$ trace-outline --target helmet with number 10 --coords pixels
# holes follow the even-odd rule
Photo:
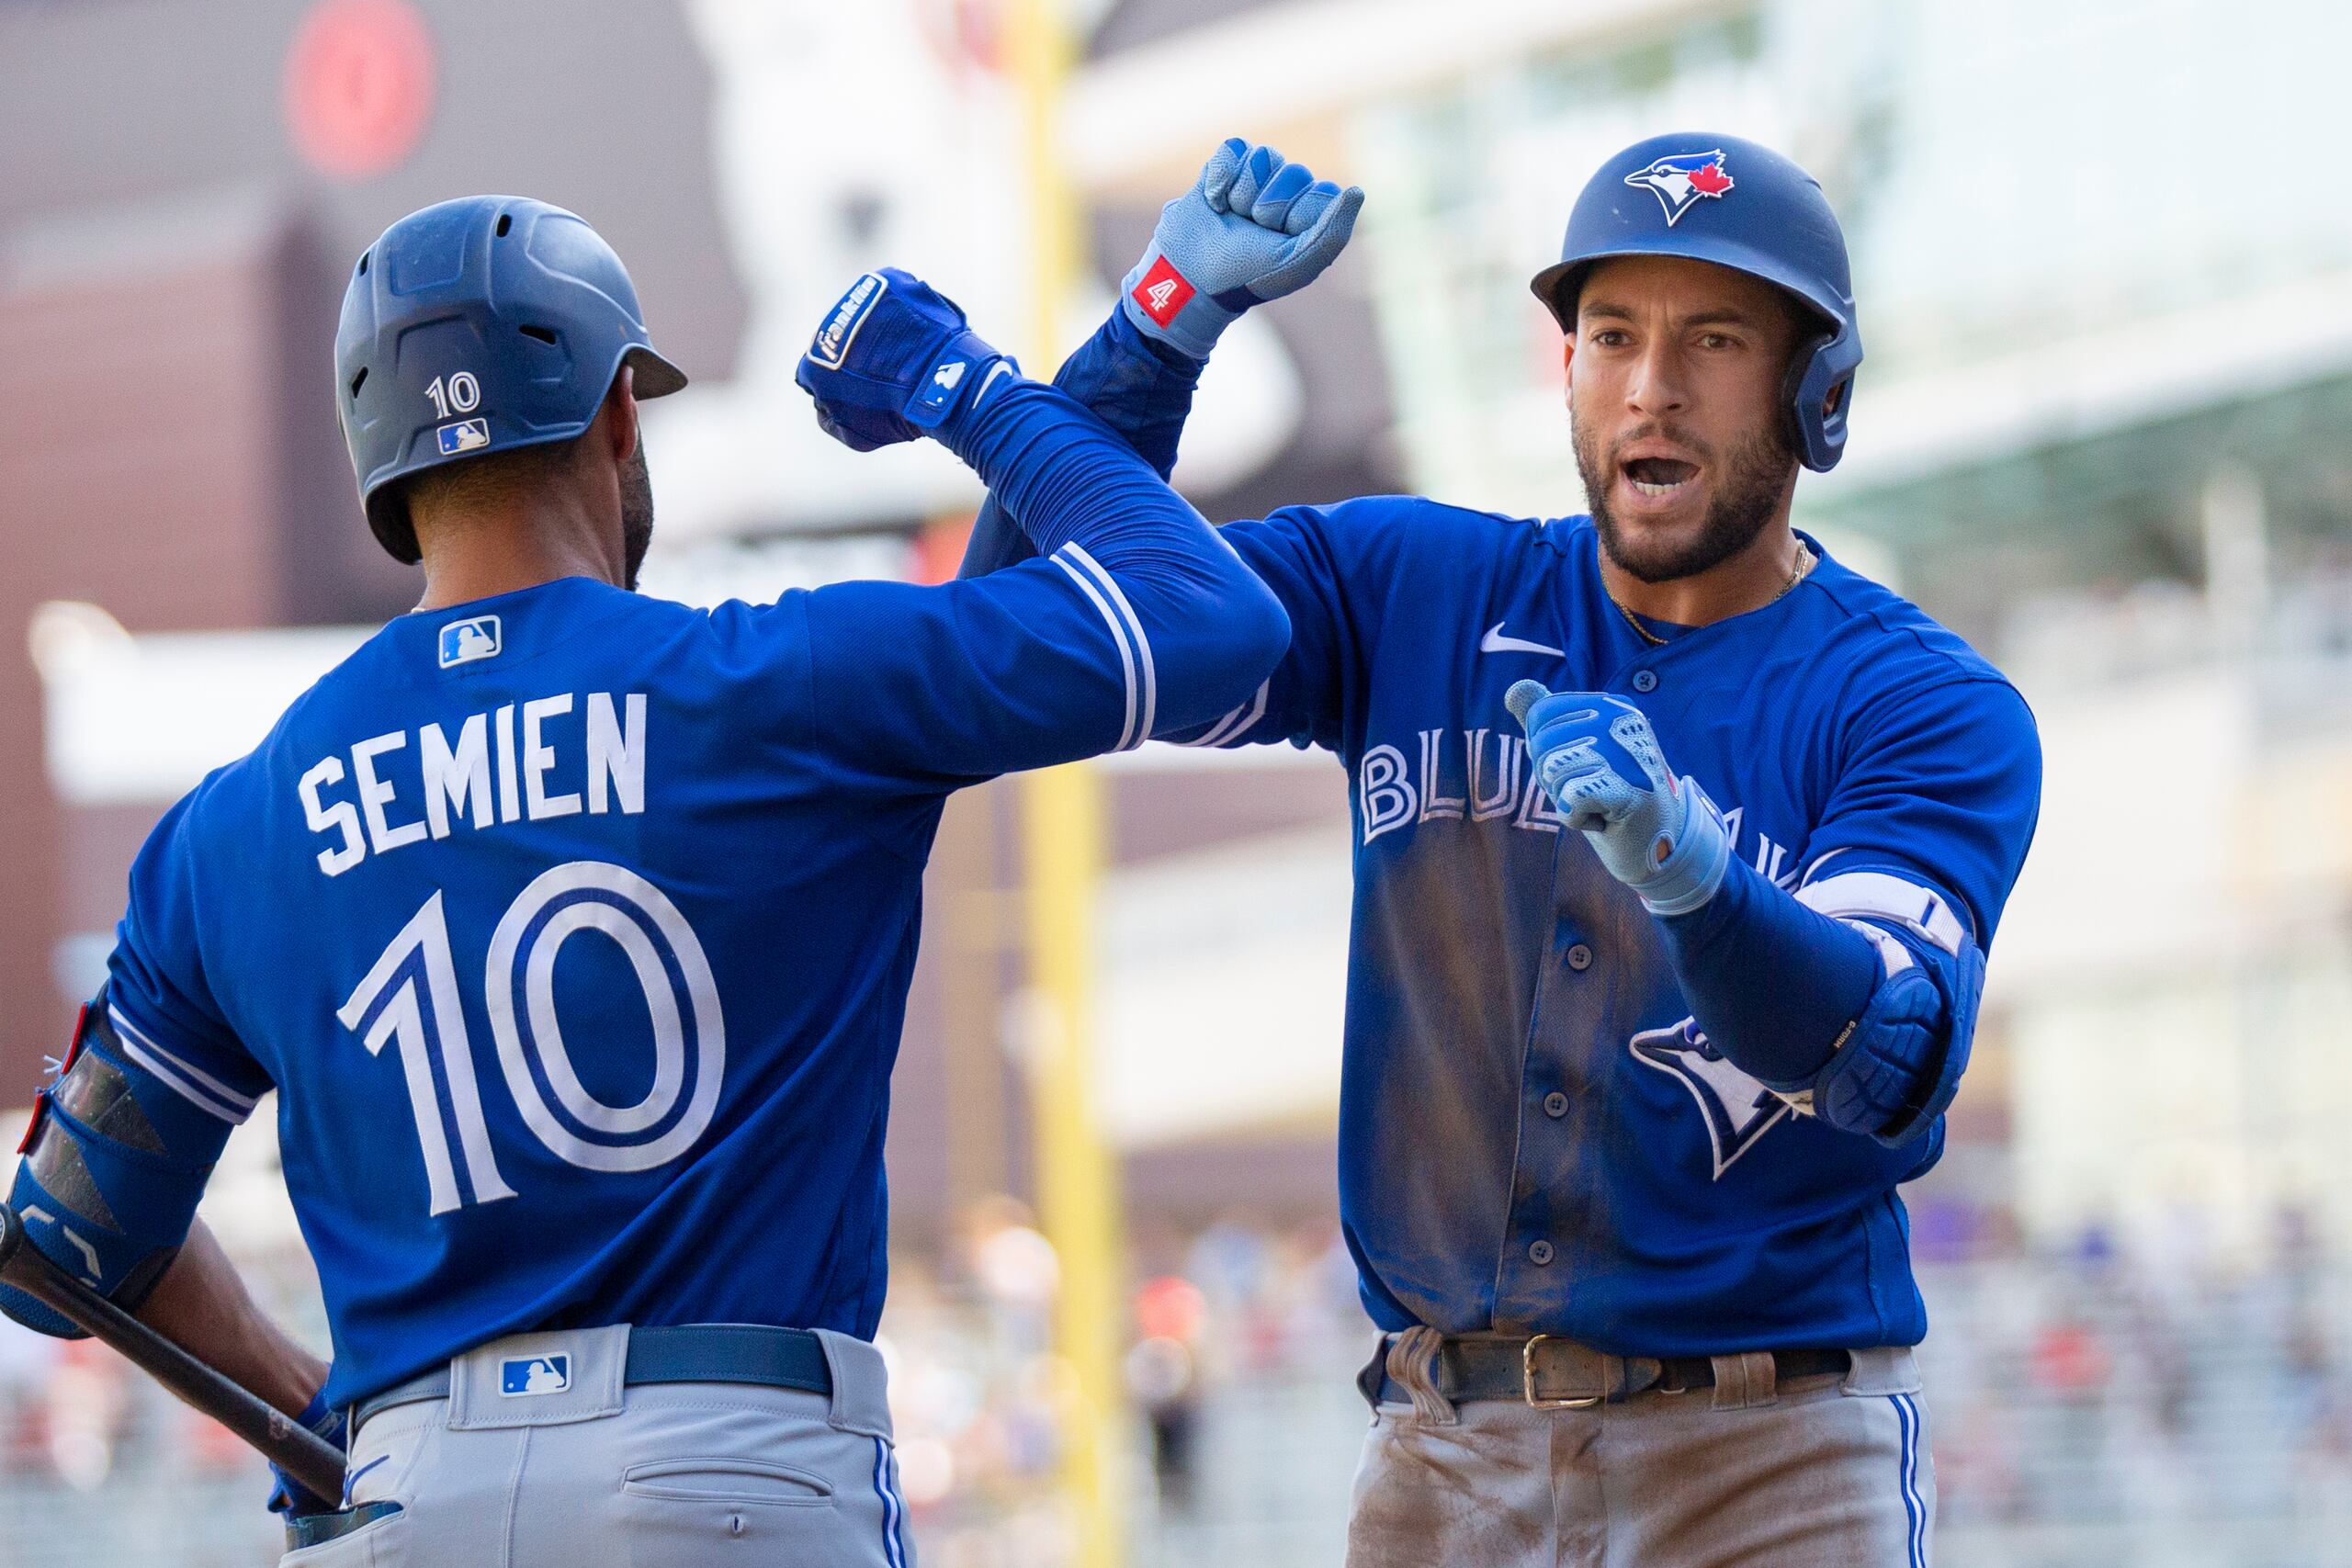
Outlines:
[[[636,398],[660,397],[684,388],[686,377],[652,348],[633,285],[616,254],[586,222],[570,211],[529,198],[480,195],[429,206],[393,223],[357,260],[343,302],[335,349],[337,409],[371,529],[394,558],[412,564],[421,558],[398,481],[425,468],[488,454],[569,440],[588,428],[623,367],[631,367]]]

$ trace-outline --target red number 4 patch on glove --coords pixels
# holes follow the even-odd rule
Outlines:
[[[1133,292],[1135,301],[1154,321],[1164,328],[1169,325],[1193,296],[1196,291],[1163,254],[1155,263]]]

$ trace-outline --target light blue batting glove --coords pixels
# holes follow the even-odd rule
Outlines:
[[[1312,282],[1344,249],[1363,200],[1363,190],[1316,178],[1304,164],[1285,162],[1274,149],[1230,137],[1211,156],[1193,189],[1165,206],[1148,249],[1123,283],[1124,308],[1138,330],[1200,361],[1209,357],[1219,333],[1252,306],[1290,294]]]
[[[1550,693],[1540,682],[1522,679],[1506,693],[1506,705],[1528,734],[1537,778],[1567,824],[1584,833],[1607,871],[1638,894],[1650,912],[1663,917],[1689,913],[1713,898],[1727,870],[1731,845],[1721,814],[1694,781],[1671,773],[1646,716],[1621,698],[1592,693]]]

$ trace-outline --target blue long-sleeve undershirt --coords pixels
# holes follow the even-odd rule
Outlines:
[[[1052,558],[1017,565],[982,579],[927,587],[894,582],[838,582],[810,592],[806,601],[814,694],[827,745],[882,773],[925,780],[966,780],[1048,765],[1140,743],[1150,732],[1205,723],[1249,698],[1286,650],[1291,628],[1283,604],[1207,523],[1096,416],[1051,387],[1000,379],[939,434],[1032,529],[1036,553]]]
[[[1101,421],[1063,393],[1033,382],[1000,383],[941,431],[942,438],[1029,527],[1022,547],[1054,559],[933,589],[889,583],[841,583],[812,592],[808,601],[814,682],[830,741],[888,770],[964,778],[1043,766],[1140,742],[1156,729],[1202,725],[1249,698],[1287,649],[1290,622],[1281,602],[1197,513]],[[1094,699],[1105,676],[1122,704],[1105,712]]]
[[[1884,972],[1880,956],[1863,934],[1798,902],[1752,867],[1734,858],[1717,894],[1697,910],[1659,919],[1672,964],[1693,1016],[1713,1047],[1768,1087],[1790,1090],[1807,1086],[1828,1060],[1845,1032],[1867,1006]]]
[[[1205,546],[1219,570],[1228,569],[1237,588],[1257,582],[1198,513],[1113,430],[1067,393],[1023,380],[996,390],[983,408],[968,413],[943,432],[948,446],[988,484],[991,501],[1001,502],[1037,555],[1046,555],[1076,539],[1100,557],[1102,547],[1115,549],[1129,536],[1171,536],[1191,546]]]
[[[1065,361],[1053,384],[1107,423],[1124,444],[1163,479],[1170,473],[1204,364],[1144,336],[1121,310],[1114,309],[1107,322]],[[976,521],[958,577],[979,577],[1031,557],[1027,514],[1017,502],[1007,511],[1006,499],[992,490]]]

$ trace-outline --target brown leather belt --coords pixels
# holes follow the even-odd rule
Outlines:
[[[1712,1388],[1716,1381],[1715,1359],[1709,1357],[1618,1357],[1560,1337],[1481,1335],[1445,1339],[1439,1352],[1435,1377],[1439,1391],[1453,1403],[1509,1399],[1538,1408],[1583,1408],[1618,1402],[1642,1393],[1679,1393]],[[1846,1349],[1799,1349],[1770,1351],[1776,1383],[1808,1377],[1846,1374],[1853,1359]],[[1366,1373],[1379,1372],[1377,1399],[1409,1403],[1413,1394],[1376,1363]]]

